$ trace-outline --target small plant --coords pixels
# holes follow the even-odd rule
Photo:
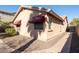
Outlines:
[[[6,28],[5,31],[6,34],[7,32],[7,35],[12,36],[16,35],[17,33],[15,29],[13,28]]]

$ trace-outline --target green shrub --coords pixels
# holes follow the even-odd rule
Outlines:
[[[0,20],[0,25],[3,30],[7,35],[12,36],[16,35],[17,34],[16,30],[12,27],[10,26],[8,22],[4,22]]]
[[[7,35],[12,36],[16,35],[17,33],[15,29],[13,28],[6,28],[5,31],[6,34],[7,32]]]
[[[1,32],[5,32],[6,27],[7,28],[10,28],[11,27],[8,22],[4,22],[0,20],[0,34]]]
[[[5,28],[3,29],[10,28],[9,23],[4,23],[0,24]]]
[[[0,21],[0,25],[5,29],[10,27],[8,22],[6,22]]]

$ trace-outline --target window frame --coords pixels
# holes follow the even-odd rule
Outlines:
[[[34,28],[35,30],[43,30],[44,29],[44,23],[34,23]],[[43,25],[41,26],[41,25]],[[43,27],[41,28],[41,27]],[[39,26],[40,26],[40,27]]]

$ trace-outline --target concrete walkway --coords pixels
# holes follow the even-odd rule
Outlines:
[[[54,53],[59,52],[69,52],[70,48],[70,43],[71,41],[69,35],[71,34],[66,32],[62,34],[61,34],[58,36],[54,37],[50,40],[48,42],[44,42],[37,40],[30,45],[27,49],[23,51],[23,53],[28,52],[42,52],[46,53],[47,52],[56,52]]]
[[[21,36],[16,36],[3,39],[0,39],[0,53],[5,53],[10,52],[15,53],[19,53],[23,52],[21,53],[34,52],[56,52],[54,53],[59,52],[69,52],[70,46],[70,41],[71,43],[70,36],[71,38],[70,33],[64,32],[66,33],[63,33],[54,37],[51,38],[53,39],[46,41],[48,42],[44,42],[39,40],[35,40],[27,37],[28,38]]]
[[[0,53],[7,53],[13,51],[14,49],[10,47],[1,40],[0,41]]]
[[[1,53],[5,52],[3,53],[11,52],[15,53],[13,52],[19,52],[24,49],[21,47],[25,45],[33,39],[26,37],[18,35],[19,36],[9,37],[2,39],[0,39],[0,53],[3,52]],[[18,49],[19,49],[19,50],[18,51]]]

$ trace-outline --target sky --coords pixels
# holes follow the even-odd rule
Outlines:
[[[72,19],[76,17],[79,18],[79,5],[37,5],[35,6],[41,7],[50,8],[51,9],[56,13],[61,16],[67,16],[68,18],[69,23],[71,20],[72,22]],[[16,12],[18,10],[19,6],[20,5],[0,5],[0,10],[5,10],[13,12]]]

